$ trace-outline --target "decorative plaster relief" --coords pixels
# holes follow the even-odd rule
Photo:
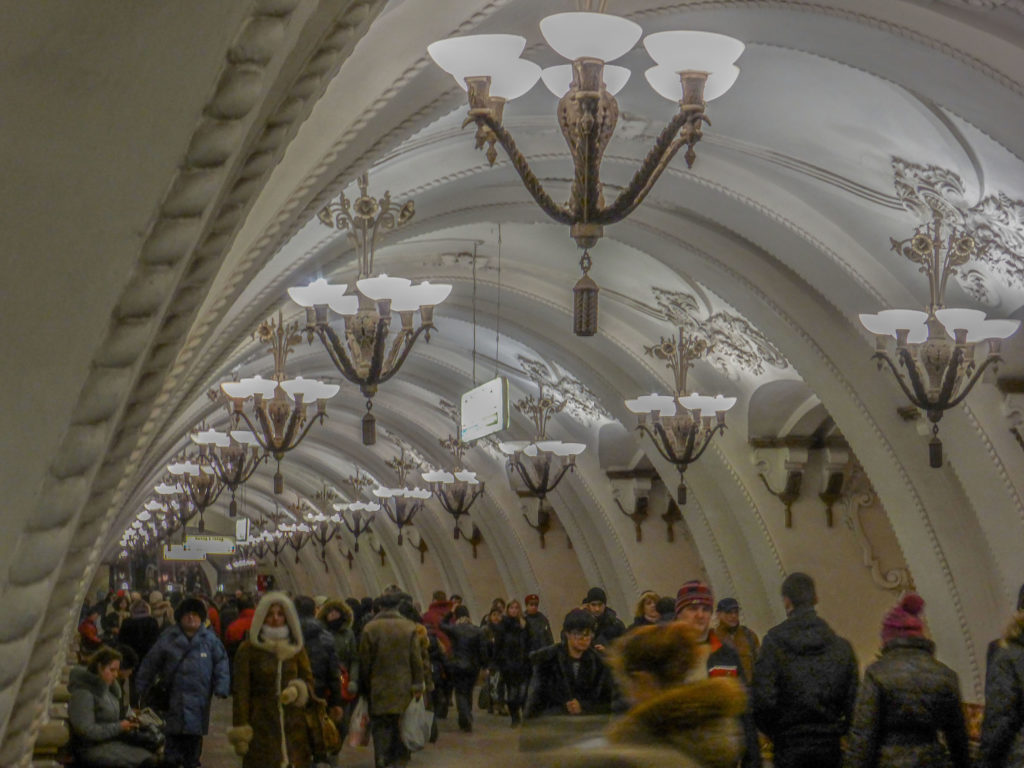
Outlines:
[[[523,372],[530,381],[543,386],[546,394],[558,402],[564,410],[578,420],[590,424],[614,420],[612,416],[600,403],[596,394],[577,378],[555,363],[548,363],[518,353],[517,358]],[[518,404],[523,401],[519,401],[514,405],[518,410],[522,411]]]
[[[972,231],[979,244],[975,268],[956,273],[957,280],[966,291],[981,302],[992,305],[993,286],[979,267],[1015,287],[1024,288],[1024,200],[1014,200],[1002,191],[988,195],[972,205],[966,198],[966,187],[962,178],[953,171],[933,165],[919,165],[894,156],[891,162],[896,192],[906,210],[918,217],[923,222],[929,222],[937,216],[950,223]]]
[[[711,348],[706,360],[731,377],[736,378],[742,370],[757,375],[765,373],[768,365],[783,369],[790,365],[783,355],[760,331],[741,316],[722,311],[710,313],[704,318],[705,311],[696,297],[683,291],[672,291],[653,285],[651,289],[661,314],[672,324],[683,328],[687,334],[698,334],[706,338]]]
[[[843,517],[843,521],[847,528],[853,532],[862,548],[863,565],[869,569],[873,582],[882,589],[901,593],[915,588],[911,574],[907,568],[896,568],[883,571],[879,561],[874,552],[874,547],[864,531],[861,518],[861,509],[879,504],[879,499],[862,468],[855,466],[851,474],[850,485],[851,491],[844,500],[846,511]]]

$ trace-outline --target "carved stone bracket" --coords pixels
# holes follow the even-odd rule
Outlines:
[[[472,535],[468,536],[463,532],[460,531],[460,539],[471,545],[473,559],[478,559],[478,546],[485,540],[477,525],[474,523],[472,527]]]
[[[822,469],[822,490],[819,494],[819,499],[825,504],[826,521],[829,528],[834,527],[833,507],[843,497],[850,474],[850,455],[847,449],[835,447],[825,447],[825,459]]]
[[[754,462],[760,478],[768,491],[783,503],[785,510],[785,528],[792,528],[792,506],[800,496],[804,472],[808,456],[808,448],[799,446],[784,446],[777,448],[757,448],[754,452]],[[780,485],[782,489],[777,491],[773,487],[773,483]]]
[[[896,568],[883,571],[872,544],[864,530],[861,518],[861,509],[878,503],[878,497],[862,469],[856,466],[851,471],[849,485],[851,491],[845,500],[846,512],[844,516],[844,523],[855,535],[862,549],[862,557],[864,566],[869,569],[873,581],[879,588],[900,593],[916,588],[908,568]]]
[[[682,523],[684,519],[678,504],[671,494],[668,497],[668,504],[666,512],[660,516],[662,521],[666,523],[667,531],[667,541],[671,543],[675,541],[674,525],[677,523]]]
[[[652,470],[640,470],[610,471],[606,474],[614,484],[613,499],[618,508],[634,525],[636,542],[642,542],[642,525],[649,515],[649,497],[652,485],[656,478],[656,473]],[[633,509],[630,513],[619,499],[624,496],[628,498],[633,497]]]

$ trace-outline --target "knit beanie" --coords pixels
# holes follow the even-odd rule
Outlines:
[[[675,604],[675,610],[677,614],[685,607],[692,604],[706,605],[709,609],[713,607],[713,600],[712,593],[708,585],[699,580],[692,580],[683,584],[677,593]]]
[[[591,587],[582,602],[585,603],[598,602],[607,604],[607,599],[605,591],[599,587]]]
[[[884,644],[895,638],[923,637],[923,624],[919,616],[924,606],[924,600],[915,593],[909,593],[884,617],[881,633],[882,640]]]
[[[456,619],[463,618],[469,618],[469,612],[468,608],[464,605],[460,605],[454,609],[453,615]]]

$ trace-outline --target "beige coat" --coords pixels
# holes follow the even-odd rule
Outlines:
[[[234,661],[233,727],[228,730],[228,737],[238,754],[243,755],[243,768],[307,768],[312,762],[312,748],[309,740],[306,708],[313,705],[310,693],[314,687],[310,665],[302,644],[302,634],[298,618],[290,599],[283,593],[267,593],[257,606],[248,637],[237,650]],[[273,603],[280,603],[284,608],[292,639],[280,641],[268,641],[259,636],[269,610]]]
[[[401,616],[396,610],[388,610],[381,613],[364,626],[359,647],[360,667],[360,689],[370,696],[370,715],[402,714],[408,706],[414,694],[423,692],[425,688],[425,673],[422,648],[416,624]]]

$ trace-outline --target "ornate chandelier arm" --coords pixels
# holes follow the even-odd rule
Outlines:
[[[715,435],[725,430],[725,424],[716,424],[711,430],[707,431],[703,439],[703,443],[699,450],[689,458],[686,460],[686,464],[693,463],[700,459],[703,454],[710,445],[712,440]]]
[[[645,425],[641,424],[636,428],[649,437],[662,457],[671,463],[676,464],[680,461],[672,447],[664,428],[658,425],[654,428],[659,431],[657,435],[653,432]]]
[[[598,212],[595,222],[603,225],[616,223],[627,217],[641,204],[673,157],[684,144],[691,144],[700,138],[699,126],[701,121],[711,124],[704,112],[704,105],[683,105],[678,113],[665,127],[627,187],[623,189],[611,205]],[[682,128],[686,128],[685,132],[680,134]],[[688,159],[688,166],[693,164]]]
[[[944,370],[943,379],[936,404],[940,406],[944,403],[948,403],[947,407],[952,407],[951,399],[958,381],[961,378],[960,369],[964,357],[962,348],[959,345],[954,347],[945,371]]]
[[[273,445],[271,441],[267,439],[267,434],[264,430],[265,418],[261,409],[257,409],[257,419],[259,425],[258,427],[240,407],[234,410],[235,424],[239,417],[244,421],[255,438],[262,450],[267,453],[272,452]]]
[[[380,317],[377,322],[373,348],[367,376],[366,379],[367,383],[372,383],[381,381],[381,374],[384,362],[384,354],[390,321],[390,317]]]
[[[534,173],[530,168],[526,159],[518,149],[510,133],[498,122],[488,114],[482,114],[474,117],[478,123],[483,122],[493,133],[504,149],[528,191],[543,211],[558,223],[568,225],[575,223],[573,215],[568,209],[555,203],[542,186]]]
[[[216,453],[212,454],[213,465],[219,479],[228,487],[234,491],[249,480],[266,457],[255,453],[251,455],[247,452],[243,452],[238,462],[232,465],[233,471],[228,471],[228,467],[224,464]]]
[[[345,347],[340,338],[329,324],[316,325],[316,332],[328,353],[334,366],[350,381],[359,384],[360,377],[345,351]]]
[[[947,408],[951,408],[960,404],[968,394],[989,365],[1001,362],[1002,358],[998,355],[992,355],[985,360],[981,365],[976,368],[974,372],[963,387],[959,395],[949,402]]]
[[[307,420],[305,425],[301,430],[297,438],[293,440],[287,440],[282,443],[283,447],[275,452],[275,458],[278,454],[282,455],[290,451],[299,445],[304,439],[314,424],[318,422],[322,424],[323,419],[326,417],[326,413],[318,413],[311,418]],[[289,427],[285,435],[289,437],[293,436],[294,428],[292,421],[299,421],[297,411],[294,411],[289,422]]]
[[[399,369],[403,366],[406,359],[409,355],[419,335],[425,331],[428,327],[422,325],[413,332],[405,337],[404,345],[399,356],[395,360],[396,349],[400,343],[400,339],[396,339],[390,358],[389,365],[381,375],[379,379],[380,383],[386,382],[397,373]]]
[[[881,352],[873,354],[874,359],[885,362],[889,367],[899,385],[904,393],[914,406],[924,409],[928,409],[928,404],[925,398],[920,397],[908,386],[903,374],[899,370],[888,354]],[[916,370],[914,366],[913,359],[908,350],[900,350],[900,355],[904,357],[904,364],[907,368],[910,377],[915,391],[921,386],[920,378],[916,376]]]

